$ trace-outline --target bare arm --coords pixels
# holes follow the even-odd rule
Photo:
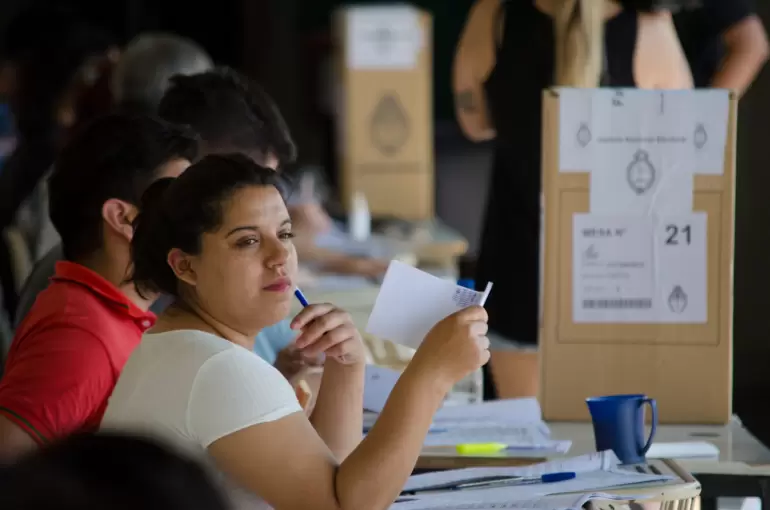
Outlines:
[[[325,510],[387,509],[398,495],[415,464],[434,414],[452,385],[489,359],[485,310],[479,307],[470,307],[443,320],[432,329],[397,383],[376,423],[365,439],[339,464],[303,413],[294,413],[275,421],[249,426],[215,440],[207,449],[219,467],[243,487],[253,491],[278,510],[313,508]]]
[[[647,13],[638,13],[639,27],[637,38],[637,48],[634,60],[634,76],[638,87],[648,89],[688,89],[693,87],[693,81],[689,66],[675,29],[671,15],[668,11],[658,11]]]
[[[499,0],[478,0],[471,10],[455,54],[453,69],[453,88],[455,100],[455,110],[458,121],[466,137],[474,141],[483,141],[495,138],[495,131],[489,118],[483,85],[494,67],[495,61],[495,35],[500,25],[498,17],[499,7]]]
[[[407,369],[394,389],[380,417],[368,435],[340,465],[302,413],[296,413],[279,420],[246,428],[220,439],[209,446],[209,452],[221,468],[243,487],[259,495],[277,510],[297,510],[312,507],[321,510],[387,509],[398,495],[414,466],[433,416],[449,387],[432,377]]]
[[[291,328],[300,332],[295,339],[295,345],[303,355],[311,359],[316,359],[323,353],[326,357],[325,367],[319,393],[311,419],[314,428],[338,461],[343,461],[360,442],[362,437],[364,376],[366,359],[366,354],[362,339],[349,314],[330,304],[313,304],[306,307],[292,320]]]
[[[37,444],[24,430],[8,418],[0,414],[0,464],[11,461],[20,455],[36,448]]]
[[[737,92],[739,96],[745,93],[767,60],[770,52],[766,33],[761,21],[755,14],[730,27],[723,35],[727,53],[712,83],[712,87],[731,89]]]
[[[325,365],[320,389],[310,421],[318,434],[324,441],[338,461],[343,461],[355,448],[361,442],[363,426],[363,390],[365,365],[361,363],[350,366],[342,365],[329,358]]]

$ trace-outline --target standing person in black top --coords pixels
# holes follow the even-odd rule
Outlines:
[[[767,60],[770,53],[766,33],[761,20],[754,12],[753,0],[700,0],[701,6],[695,9],[684,9],[674,15],[675,25],[693,73],[695,87],[729,88],[737,92],[740,97],[747,90]]]
[[[553,85],[581,87],[611,86],[653,88],[688,88],[692,86],[690,73],[668,12],[642,13],[624,9],[616,2],[600,0],[477,0],[470,13],[455,56],[453,83],[458,121],[467,137],[474,141],[495,140],[494,160],[478,263],[477,285],[493,281],[496,288],[487,302],[491,337],[530,348],[512,368],[512,387],[506,389],[506,396],[534,395],[537,390],[537,360],[530,350],[537,344],[539,330],[541,179],[540,151],[542,90]],[[493,387],[486,384],[485,397],[495,397]]]

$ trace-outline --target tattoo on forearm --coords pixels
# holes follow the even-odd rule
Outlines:
[[[466,90],[458,93],[456,101],[458,106],[463,112],[468,113],[475,113],[477,110],[476,98],[471,90]]]

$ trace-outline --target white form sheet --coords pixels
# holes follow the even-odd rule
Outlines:
[[[479,292],[459,286],[453,282],[439,278],[409,265],[396,261],[391,261],[367,324],[366,333],[403,345],[416,348],[435,324],[453,313],[473,305],[483,306],[491,290],[492,284],[488,283],[485,292]]]

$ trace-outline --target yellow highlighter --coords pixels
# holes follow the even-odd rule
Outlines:
[[[462,455],[485,454],[489,454],[498,453],[507,449],[509,445],[502,443],[471,443],[469,444],[458,444],[456,447],[457,452]]]

